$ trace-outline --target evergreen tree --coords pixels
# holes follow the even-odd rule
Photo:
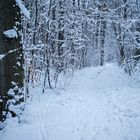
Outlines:
[[[23,101],[23,57],[22,46],[20,42],[21,19],[21,18],[19,6],[16,5],[16,1],[14,0],[0,0],[0,54],[6,55],[1,59],[0,60],[0,121],[4,121],[6,118],[6,116],[9,112],[12,116],[16,116],[16,112],[11,109],[13,108],[10,108],[10,105],[16,105]]]

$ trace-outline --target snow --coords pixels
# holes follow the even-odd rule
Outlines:
[[[21,66],[20,62],[15,63],[19,66]]]
[[[6,56],[4,54],[0,54],[0,60],[4,58]]]
[[[15,97],[13,96],[15,96],[15,92],[11,89],[8,91],[8,95]]]
[[[30,19],[30,13],[24,5],[22,1],[20,0],[16,0],[16,2],[20,9],[23,14],[29,19]]]
[[[45,94],[40,94],[42,90],[39,87],[32,90],[33,97],[31,101],[26,105],[26,109],[24,113],[20,118],[20,123],[16,123],[18,118],[9,119],[7,122],[7,126],[0,133],[0,140],[63,140],[136,140],[140,139],[140,93],[139,95],[140,88],[133,87],[129,78],[125,73],[114,64],[108,64],[102,67],[86,68],[80,71],[76,72],[65,89],[66,90],[59,90],[59,94],[52,90],[47,90]]]
[[[17,38],[18,36],[17,31],[14,29],[10,29],[5,31],[2,33],[6,36],[4,37],[11,38]]]

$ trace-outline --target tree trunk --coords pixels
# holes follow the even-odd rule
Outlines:
[[[6,114],[9,112],[11,112],[12,116],[15,116],[16,114],[8,109],[9,105],[9,100],[14,98],[14,97],[7,94],[7,92],[12,88],[15,94],[20,96],[22,94],[23,82],[23,69],[22,64],[23,66],[23,60],[22,47],[20,43],[20,37],[14,38],[8,38],[4,36],[3,32],[7,30],[15,28],[19,31],[20,27],[20,21],[21,21],[20,17],[20,13],[19,9],[16,5],[16,4],[15,0],[0,0],[0,54],[5,54],[5,57],[0,60],[0,100],[1,98],[0,105],[0,121],[4,121],[6,118]],[[18,103],[23,99],[23,98],[18,101]]]

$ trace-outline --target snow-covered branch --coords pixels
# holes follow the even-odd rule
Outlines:
[[[26,9],[28,8],[26,8],[21,0],[16,0],[16,2],[20,9],[23,14],[29,19],[30,19],[30,14],[29,10]]]

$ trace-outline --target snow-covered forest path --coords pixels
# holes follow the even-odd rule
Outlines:
[[[34,97],[32,102],[28,105],[24,114],[21,118],[21,124],[15,123],[15,119],[9,121],[9,123],[5,129],[0,134],[0,140],[140,140],[140,88],[132,87],[130,81],[128,77],[123,71],[113,64],[109,64],[102,67],[91,68],[87,68],[76,73],[75,74],[66,90],[59,94],[50,93],[39,96]],[[33,94],[39,95],[39,90],[37,91]]]

